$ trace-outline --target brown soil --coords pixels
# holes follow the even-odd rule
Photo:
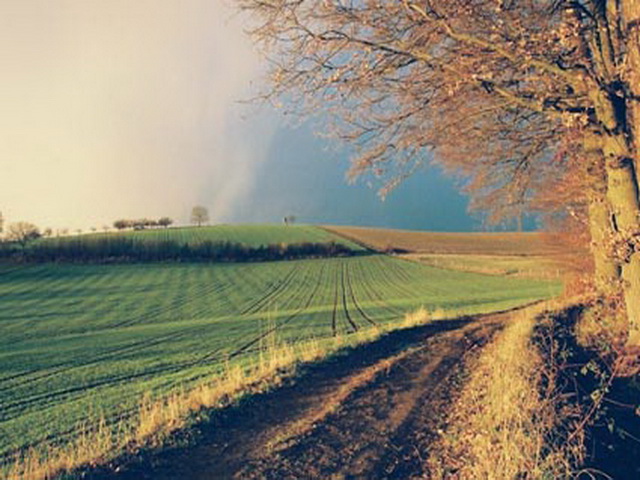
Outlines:
[[[106,467],[83,472],[83,479],[217,479],[234,478],[299,479],[303,478],[344,479],[366,478],[387,479],[423,477],[429,446],[442,426],[447,409],[457,394],[466,356],[487,341],[501,326],[510,314],[500,314],[471,319],[451,320],[391,333],[372,343],[352,349],[344,354],[307,367],[284,385],[263,394],[248,397],[237,405],[214,412],[209,420],[181,434],[174,443],[182,444],[119,459]]]
[[[568,254],[571,249],[564,245],[564,241],[561,236],[538,232],[488,232],[454,233],[418,231],[361,227],[324,226],[326,230],[344,237],[367,247],[377,250],[386,251],[390,250],[399,253],[473,254],[496,255],[536,255],[551,256]]]

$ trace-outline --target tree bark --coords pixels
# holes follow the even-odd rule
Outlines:
[[[640,252],[635,251],[634,238],[640,231],[640,203],[638,197],[638,187],[636,173],[633,160],[628,154],[620,135],[606,137],[604,144],[605,162],[607,177],[607,198],[610,204],[615,232],[621,271],[622,285],[629,327],[629,336],[628,343],[632,345],[640,345]]]
[[[605,295],[610,295],[621,277],[621,271],[619,266],[613,257],[610,246],[610,240],[612,235],[611,216],[607,200],[604,193],[598,194],[594,192],[590,195],[588,217],[589,215],[589,230],[591,238],[591,251],[594,263],[594,280],[595,286],[598,292]]]
[[[640,0],[621,0],[621,27],[625,42],[626,56],[622,74],[632,99],[636,99],[630,102],[629,115],[628,121],[632,128],[634,134],[634,139],[636,154],[634,159],[636,172],[640,171],[640,159],[638,155],[639,146],[638,143],[638,135],[640,135],[640,91]]]
[[[640,346],[640,254],[637,236],[640,232],[640,203],[638,193],[638,173],[640,169],[640,0],[619,0],[620,16],[619,28],[624,45],[624,57],[622,75],[625,84],[627,101],[626,118],[628,136],[627,140],[630,145],[630,158],[625,166],[616,170],[613,180],[618,186],[620,201],[629,205],[620,221],[622,228],[627,230],[626,234],[635,236],[636,242],[632,242],[632,249],[628,263],[622,264],[622,277],[624,281],[625,296],[630,326],[629,345]]]
[[[620,288],[623,295],[629,327],[629,335],[627,344],[640,347],[640,252],[635,244],[640,232],[640,201],[636,171],[637,155],[633,140],[635,130],[629,120],[631,100],[625,98],[622,107],[620,97],[615,97],[598,88],[591,91],[591,97],[594,102],[595,111],[602,128],[602,152],[604,156],[604,170],[606,181],[606,195],[609,205],[614,235],[614,249],[611,253],[613,258],[619,263],[621,282]]]
[[[613,229],[612,216],[607,197],[607,190],[606,171],[604,167],[604,160],[600,136],[591,133],[584,136],[583,147],[585,151],[587,191],[588,213],[588,226],[591,239],[590,248],[594,264],[593,278],[595,287],[598,293],[604,296],[611,296],[619,282],[621,277],[620,267],[613,254],[611,242],[614,233]]]

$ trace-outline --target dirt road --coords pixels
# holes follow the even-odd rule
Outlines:
[[[172,447],[120,460],[109,467],[86,473],[84,477],[95,480],[110,479],[279,479],[400,479],[425,477],[425,460],[431,443],[443,423],[444,416],[458,389],[463,358],[476,347],[485,343],[507,318],[508,313],[473,319],[442,321],[429,325],[391,333],[372,343],[356,348],[345,354],[308,367],[287,384],[216,413],[210,421],[191,432],[188,445]]]

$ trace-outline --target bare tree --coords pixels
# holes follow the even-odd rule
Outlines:
[[[207,223],[209,220],[209,216],[207,208],[203,206],[194,206],[191,213],[191,222],[196,224],[199,228],[203,223]]]
[[[291,225],[295,223],[296,219],[295,215],[288,215],[283,218],[283,223],[287,226]]]
[[[157,222],[158,225],[163,227],[166,228],[173,224],[173,220],[171,218],[167,217],[161,217]]]
[[[115,221],[114,220],[113,227],[118,230],[122,230],[126,228],[130,228],[132,226],[130,220],[120,219]]]
[[[9,225],[7,231],[7,239],[18,243],[24,248],[31,241],[40,238],[41,234],[37,226],[27,222],[17,222]]]
[[[350,174],[375,176],[387,191],[431,157],[450,171],[465,173],[478,203],[516,216],[550,189],[546,181],[580,170],[581,178],[595,180],[595,186],[581,184],[589,228],[605,265],[596,278],[599,288],[609,297],[620,295],[630,326],[629,344],[640,344],[640,205],[636,172],[639,166],[640,110],[640,3],[636,0],[525,0],[521,1],[439,0],[425,2],[376,0],[356,2],[305,0],[289,1],[238,0],[240,7],[253,13],[255,39],[265,47],[272,59],[270,99],[287,94],[302,115],[324,112],[333,117],[336,135],[358,147]],[[561,154],[564,141],[579,151],[573,154]],[[484,138],[481,148],[471,151],[473,139]]]

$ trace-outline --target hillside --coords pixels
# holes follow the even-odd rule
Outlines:
[[[204,242],[226,242],[237,243],[251,247],[256,247],[278,244],[320,243],[334,242],[343,244],[354,250],[361,250],[362,247],[340,236],[319,227],[308,225],[247,224],[228,225],[224,224],[211,226],[158,228],[141,230],[130,230],[67,236],[58,238],[41,239],[41,242],[63,242],[81,239],[88,241],[103,238],[127,238],[142,242],[156,243],[157,242],[172,241],[182,244],[194,245]]]
[[[42,238],[23,247],[16,242],[7,242],[0,244],[0,258],[15,262],[42,263],[52,262],[73,263],[131,263],[168,262],[237,262],[290,260],[308,258],[321,258],[358,255],[371,252],[356,243],[315,226],[292,226],[258,224],[254,225],[221,225],[209,227],[190,227],[125,231]]]
[[[566,248],[561,245],[558,238],[541,232],[493,232],[449,233],[389,229],[362,227],[342,226],[324,226],[327,231],[381,251],[394,250],[400,250],[409,253],[454,254],[495,255],[556,255],[566,253]]]

